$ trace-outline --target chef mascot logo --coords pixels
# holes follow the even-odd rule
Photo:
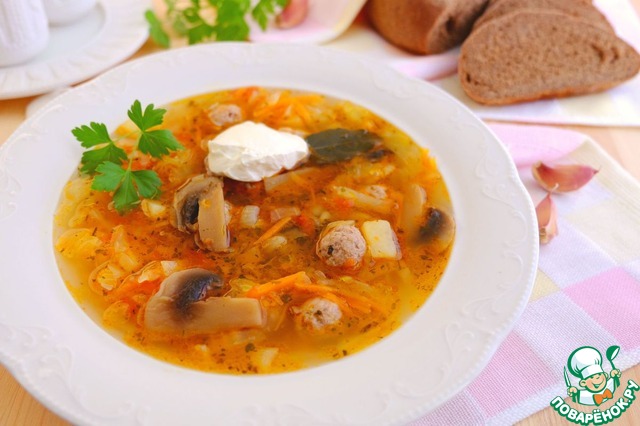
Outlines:
[[[598,350],[592,347],[584,346],[573,351],[568,359],[567,367],[570,373],[579,379],[579,385],[582,389],[577,388],[568,381],[565,369],[565,379],[568,387],[567,392],[574,402],[577,402],[582,405],[591,405],[599,406],[604,402],[613,398],[613,394],[620,384],[620,372],[612,363],[612,369],[609,375],[602,369],[602,356]],[[620,347],[612,347],[616,355]]]
[[[564,376],[567,392],[573,402],[590,409],[591,411],[584,411],[574,408],[565,402],[562,397],[556,396],[549,404],[562,416],[574,423],[584,425],[600,425],[608,423],[618,418],[629,408],[636,398],[635,394],[640,388],[633,380],[628,380],[625,391],[615,393],[620,386],[621,374],[620,370],[616,368],[613,362],[620,350],[620,346],[610,346],[606,352],[606,358],[611,367],[609,374],[604,370],[602,354],[595,348],[590,346],[583,346],[576,349],[570,354],[564,372]],[[578,386],[573,385],[569,373],[578,379]]]

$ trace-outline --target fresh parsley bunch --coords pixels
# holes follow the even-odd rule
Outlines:
[[[246,17],[249,13],[262,29],[266,29],[270,17],[288,4],[290,0],[260,0],[252,7],[251,0],[192,0],[188,2],[176,0],[164,0],[167,8],[166,16],[174,32],[180,36],[186,37],[190,45],[210,40],[223,41],[247,41],[250,30]],[[162,22],[152,10],[146,10],[145,17],[150,27],[150,36],[154,42],[163,47],[170,47],[170,37],[163,27]],[[213,21],[206,16],[215,16]]]
[[[113,192],[114,207],[121,215],[138,205],[142,198],[156,198],[160,193],[161,180],[154,170],[132,170],[131,163],[125,151],[117,145],[110,135],[105,124],[92,122],[88,125],[83,125],[73,129],[72,133],[82,146],[89,149],[82,154],[80,172],[95,176],[92,183],[92,189],[100,191]],[[165,109],[155,108],[152,103],[143,109],[141,103],[136,99],[128,112],[128,116],[138,129],[138,150],[155,158],[159,158],[170,153],[184,148],[169,130],[153,128],[163,123]],[[122,166],[127,161],[126,167]]]

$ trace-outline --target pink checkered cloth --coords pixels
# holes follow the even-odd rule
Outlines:
[[[594,346],[603,354],[610,345],[619,345],[621,349],[615,361],[616,367],[623,370],[640,362],[640,184],[585,135],[571,131],[535,126],[492,124],[492,129],[507,147],[519,168],[521,177],[536,204],[546,195],[533,180],[529,167],[538,160],[588,164],[601,170],[590,183],[576,192],[554,195],[559,217],[559,235],[548,244],[541,246],[538,273],[533,292],[525,312],[479,377],[453,399],[412,425],[439,425],[512,424],[548,406],[555,396],[566,396],[563,369],[571,352],[582,345]],[[625,416],[640,416],[640,407],[633,407]],[[607,360],[603,364],[605,371],[610,371]]]

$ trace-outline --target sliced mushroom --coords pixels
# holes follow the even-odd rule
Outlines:
[[[227,329],[254,327],[261,327],[265,324],[261,306],[257,299],[221,297],[225,286],[221,277],[207,270],[199,268],[193,268],[173,273],[163,281],[158,292],[149,299],[145,309],[144,326],[149,329],[157,332],[174,333],[209,333]]]
[[[455,223],[452,217],[440,209],[429,205],[426,192],[422,187],[416,184],[410,184],[405,193],[402,208],[399,225],[407,238],[411,241],[428,245],[429,252],[436,254],[440,253],[446,249],[450,245],[453,240],[455,229]]]
[[[417,234],[421,224],[424,220],[427,208],[427,198],[426,191],[418,184],[413,183],[408,186],[403,198],[402,209],[400,217],[399,227],[403,230],[406,235],[412,238]]]
[[[201,175],[196,175],[177,190],[174,197],[171,223],[179,230],[185,232],[199,232],[196,236],[196,243],[202,248],[215,251],[222,251],[229,248],[229,237],[225,215],[225,209],[222,180],[216,177]]]
[[[428,207],[426,213],[425,220],[419,229],[417,237],[419,242],[426,243],[429,251],[435,254],[440,253],[447,249],[453,241],[455,230],[455,223],[452,217],[438,208]]]

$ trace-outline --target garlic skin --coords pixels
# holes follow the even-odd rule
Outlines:
[[[554,237],[558,235],[557,217],[557,213],[555,205],[551,197],[550,191],[545,198],[536,206],[536,213],[538,224],[540,244],[548,244]]]
[[[598,171],[598,170],[586,165],[560,165],[552,167],[544,163],[539,161],[532,166],[532,172],[533,176],[540,186],[549,192],[568,192],[577,190],[589,182]]]

